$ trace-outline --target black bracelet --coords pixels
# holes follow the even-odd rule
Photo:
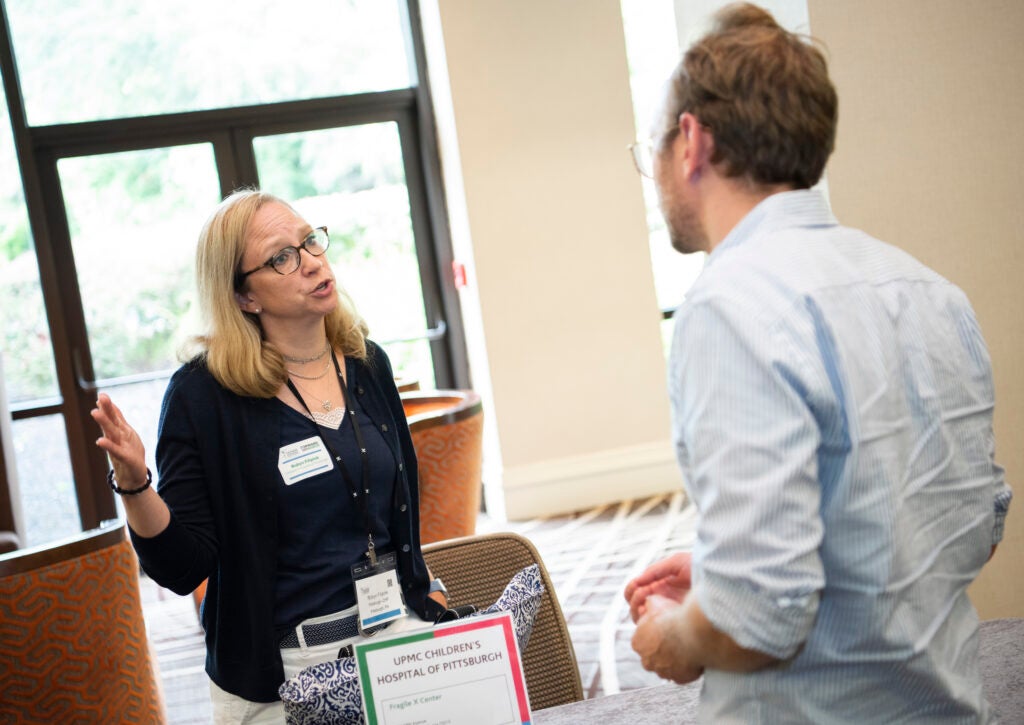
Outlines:
[[[114,476],[114,469],[109,469],[107,476],[107,481],[113,491],[120,495],[136,495],[141,493],[150,487],[152,482],[152,473],[147,466],[146,473],[146,484],[136,489],[125,489],[121,488],[116,484]]]

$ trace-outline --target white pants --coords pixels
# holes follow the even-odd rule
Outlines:
[[[250,701],[225,691],[210,680],[210,690],[213,707],[213,722],[217,725],[282,725],[285,721],[284,707],[282,702],[263,703]],[[286,679],[290,679],[307,667],[337,659],[339,650],[343,645],[374,639],[358,636],[331,643],[307,647],[303,646],[280,649]],[[391,623],[379,636],[386,636],[428,628],[433,624],[422,620],[411,611],[407,616]],[[302,624],[307,625],[325,622],[351,615],[357,610],[353,607],[342,612],[306,620]]]

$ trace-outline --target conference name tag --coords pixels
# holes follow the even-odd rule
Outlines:
[[[407,611],[399,582],[397,567],[397,556],[393,551],[378,557],[373,562],[361,561],[351,567],[353,582],[355,586],[359,618],[358,623],[359,631],[365,635],[374,628],[391,622],[407,615]]]
[[[320,436],[314,436],[282,447],[279,452],[279,470],[286,485],[292,485],[298,482],[331,470],[334,464]]]

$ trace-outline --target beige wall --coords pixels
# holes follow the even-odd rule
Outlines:
[[[485,485],[494,487],[499,476],[504,504],[510,518],[569,510],[682,486],[670,445],[664,366],[641,186],[625,147],[635,136],[619,0],[439,0],[424,12],[428,32],[436,16],[446,58],[442,69],[435,38],[432,71],[447,184],[465,193],[450,194],[457,255],[472,255],[471,289],[464,292],[469,330],[474,385],[488,386],[488,419],[500,448],[500,472],[489,467]]]
[[[496,479],[511,516],[558,511],[680,485],[667,442],[668,416],[641,192],[622,147],[634,136],[619,6],[617,0],[438,0],[432,7],[448,58],[433,62],[450,76],[435,80],[446,167],[452,198],[455,244],[474,265],[467,300],[474,373],[488,390],[491,432],[502,453]],[[1024,387],[1018,374],[1024,316],[1021,183],[1023,95],[1016,75],[1024,65],[1024,3],[1012,0],[965,3],[960,0],[809,0],[810,27],[827,45],[842,104],[838,148],[827,172],[833,205],[840,219],[901,246],[963,287],[974,303],[992,352],[997,388],[996,441],[1010,484],[1021,490],[1024,450],[1014,444],[1024,416]],[[1023,493],[1008,518],[1005,542],[971,592],[983,617],[1024,616],[1024,579],[1019,572],[1024,543]]]
[[[970,592],[983,618],[1024,616],[1024,513],[1024,448],[1018,444],[1024,425],[1024,292],[1024,205],[1019,198],[1024,187],[1024,133],[1024,89],[1018,77],[1024,65],[1024,4],[1018,0],[988,0],[982,4],[951,0],[859,0],[855,2],[809,0],[811,32],[826,43],[840,99],[838,147],[827,171],[833,208],[842,222],[864,229],[903,248],[962,287],[973,302],[992,354],[997,396],[996,421],[997,454],[1017,495],[1000,549]]]

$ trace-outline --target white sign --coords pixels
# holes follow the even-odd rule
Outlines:
[[[459,620],[407,635],[355,644],[354,649],[362,690],[364,711],[368,725],[527,725],[531,719],[520,656],[510,613],[504,612]]]

